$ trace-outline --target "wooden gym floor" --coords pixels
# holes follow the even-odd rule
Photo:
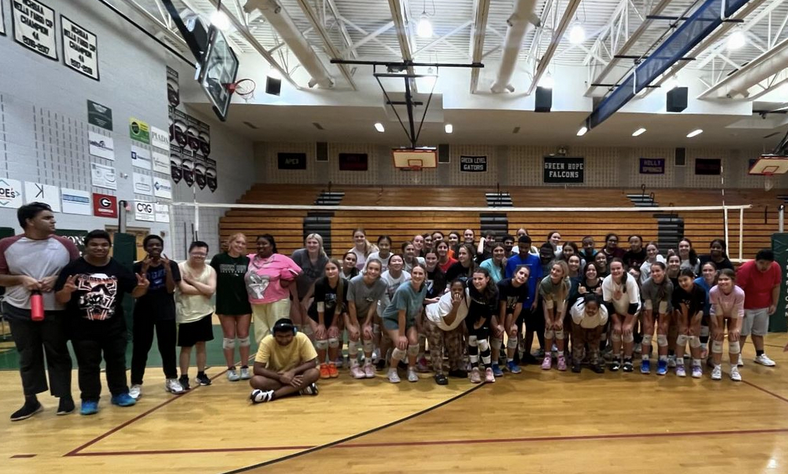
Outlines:
[[[672,373],[665,377],[606,372],[602,377],[584,369],[583,374],[544,372],[530,365],[518,376],[507,375],[492,385],[474,386],[463,380],[451,379],[447,387],[436,386],[428,374],[417,383],[389,384],[383,376],[363,381],[353,381],[344,369],[338,379],[321,383],[319,397],[298,397],[252,406],[247,399],[249,388],[244,382],[229,383],[217,366],[209,372],[215,383],[178,397],[164,393],[161,369],[149,368],[143,397],[135,407],[116,408],[104,397],[98,416],[55,416],[56,400],[46,395],[40,397],[46,411],[30,419],[12,424],[7,417],[21,404],[19,374],[12,370],[0,371],[0,466],[3,473],[60,472],[66,473],[249,472],[293,473],[302,472],[560,472],[571,473],[654,472],[737,473],[788,472],[788,358],[782,351],[788,334],[768,335],[766,352],[779,364],[774,370],[752,364],[752,345],[746,346],[742,383],[711,381],[707,370],[702,380],[679,379]],[[79,394],[74,370],[74,395]]]

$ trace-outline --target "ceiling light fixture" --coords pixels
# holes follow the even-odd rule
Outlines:
[[[550,72],[548,72],[539,82],[538,86],[548,89],[553,89],[555,83],[553,78]]]
[[[267,75],[269,77],[273,79],[276,79],[281,80],[282,77],[280,72],[272,67],[268,70]]]
[[[433,35],[433,28],[431,22],[427,16],[425,11],[421,17],[417,25],[417,35],[422,38],[431,38]]]
[[[586,126],[583,126],[578,130],[577,135],[578,137],[582,137],[583,136],[587,133],[588,129]]]
[[[688,134],[687,137],[688,138],[692,138],[701,134],[704,131],[701,129],[696,129]]]
[[[224,12],[220,10],[216,10],[211,14],[210,19],[211,24],[217,27],[219,30],[224,31],[228,30],[230,26],[230,20]]]
[[[375,129],[379,132],[382,133],[385,131],[383,124],[378,122],[374,124]]]
[[[746,43],[746,38],[744,33],[740,29],[736,29],[728,38],[727,43],[727,49],[732,50],[736,50],[742,48]]]
[[[642,127],[638,129],[632,134],[633,137],[637,137],[641,135],[646,132],[646,128],[642,128]]]
[[[451,124],[445,124],[445,133],[449,134],[453,133],[453,125]]]
[[[570,31],[569,36],[569,42],[572,44],[580,44],[584,42],[586,38],[585,30],[580,22],[576,21],[573,25]]]

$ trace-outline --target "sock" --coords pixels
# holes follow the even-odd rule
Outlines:
[[[760,357],[760,356],[764,354],[764,350],[756,350],[756,356]]]
[[[701,367],[701,359],[692,359],[692,366],[695,367]]]
[[[647,354],[643,354],[641,357],[643,361],[649,361],[650,359],[649,355]]]
[[[659,358],[660,361],[666,361],[668,360],[668,356],[666,355],[660,355]]]
[[[507,363],[510,362],[514,362],[514,358],[508,357],[507,358]]]
[[[731,363],[730,365],[731,369],[737,369],[738,371],[738,367],[737,363]]]

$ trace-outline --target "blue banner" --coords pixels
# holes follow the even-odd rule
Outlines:
[[[665,159],[663,158],[655,159],[657,158],[640,158],[640,165],[639,169],[640,174],[665,174]]]

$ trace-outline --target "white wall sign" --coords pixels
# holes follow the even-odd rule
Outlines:
[[[154,147],[165,150],[169,150],[170,144],[169,132],[152,126],[150,128],[150,144]]]
[[[0,207],[13,208],[20,208],[23,204],[23,190],[22,183],[17,180],[5,178],[0,178]]]
[[[145,175],[138,173],[133,173],[133,189],[134,193],[140,194],[151,195],[153,190],[152,181],[151,176]]]
[[[139,221],[155,222],[154,211],[154,202],[137,201],[134,203],[135,211],[135,219]]]
[[[164,178],[154,177],[153,182],[153,188],[155,196],[167,199],[172,199],[172,187],[171,183],[168,179]]]
[[[92,186],[115,190],[117,189],[117,180],[115,170],[113,167],[103,165],[95,163],[91,163],[91,178]]]
[[[92,215],[91,200],[90,192],[65,188],[61,188],[62,213],[85,215]]]
[[[114,140],[111,138],[95,132],[90,131],[88,132],[89,138],[89,153],[91,155],[106,159],[113,160],[115,159],[114,152]]]
[[[170,207],[165,204],[155,204],[155,222],[170,223],[169,208]]]
[[[38,202],[42,202],[47,204],[52,208],[53,212],[61,212],[60,191],[60,187],[33,182],[25,182],[25,203]]]
[[[151,163],[150,150],[149,150],[133,145],[131,147],[131,151],[132,165],[143,169],[150,170],[151,168]]]
[[[61,42],[63,46],[64,56],[64,63],[69,67],[95,80],[99,81],[97,41],[97,36],[89,31],[74,23],[66,17],[61,14]]]
[[[14,37],[17,42],[34,51],[44,56],[54,60],[58,59],[56,47],[55,22],[54,10],[36,0],[11,0]]]
[[[153,171],[159,173],[170,174],[170,158],[168,153],[161,153],[155,149],[151,150],[152,162]]]

